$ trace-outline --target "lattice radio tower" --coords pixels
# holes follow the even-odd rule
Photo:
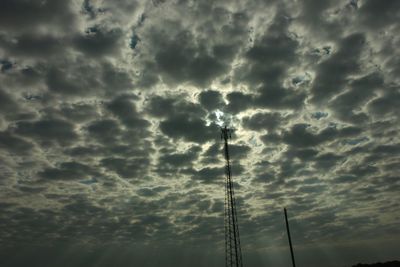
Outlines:
[[[231,139],[231,134],[232,130],[225,127],[221,129],[221,139],[224,139],[224,151],[226,162],[226,169],[225,192],[225,204],[224,208],[225,228],[225,263],[226,267],[243,267],[238,224],[237,218],[236,205],[234,191],[234,187],[231,172],[230,158],[229,156],[228,139]]]

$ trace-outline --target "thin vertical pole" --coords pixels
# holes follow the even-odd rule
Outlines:
[[[291,238],[289,226],[287,215],[287,211],[285,207],[284,210],[284,212],[285,216],[286,226],[288,237],[289,244],[290,248],[292,263],[293,267],[297,266],[295,264],[295,262],[293,250]]]

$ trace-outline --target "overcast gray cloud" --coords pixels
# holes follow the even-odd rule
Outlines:
[[[359,262],[374,262],[394,259],[400,244],[400,177],[399,119],[400,109],[399,0],[291,1],[132,1],[72,0],[68,1],[4,0],[0,2],[0,266],[221,266],[224,262],[224,160],[219,128],[225,124],[233,128],[231,154],[244,266],[289,266],[290,262],[286,240],[282,209],[287,206],[290,216],[296,255],[300,266],[350,266]]]

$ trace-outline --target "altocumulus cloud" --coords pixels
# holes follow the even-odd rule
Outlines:
[[[299,266],[349,266],[360,261],[382,261],[397,256],[394,248],[400,246],[399,217],[400,164],[399,123],[400,91],[399,36],[400,2],[395,0],[291,1],[182,1],[12,0],[1,0],[0,8],[0,266],[222,266],[224,259],[223,181],[224,169],[218,125],[225,122],[234,128],[231,151],[245,266],[289,266],[289,260],[281,208],[288,207]]]

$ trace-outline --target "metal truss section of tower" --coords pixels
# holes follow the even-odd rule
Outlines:
[[[226,167],[225,169],[226,173],[225,186],[225,204],[224,208],[225,228],[225,267],[243,267],[238,222],[237,218],[236,203],[234,191],[234,186],[231,171],[231,167],[229,153],[229,147],[228,140],[231,139],[231,134],[232,130],[225,127],[221,129],[221,137],[224,141],[224,151],[226,163]]]

